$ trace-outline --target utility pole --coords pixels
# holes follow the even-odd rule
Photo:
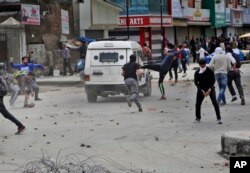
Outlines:
[[[129,32],[130,28],[129,27],[129,2],[128,1],[130,0],[126,0],[126,16],[127,14],[126,18],[127,30],[127,39],[129,40],[130,37]]]
[[[164,31],[163,24],[163,0],[160,0],[160,17],[161,21],[160,19],[161,23],[161,35],[162,39],[161,42],[162,40],[161,45],[161,52],[162,58],[163,60],[164,53],[163,53],[165,41]]]

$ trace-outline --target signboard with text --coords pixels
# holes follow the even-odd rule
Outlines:
[[[183,9],[183,14],[185,18],[187,18],[188,21],[198,21],[205,22],[209,21],[210,17],[210,10],[206,9],[200,9],[190,8],[187,8]]]
[[[132,27],[138,27],[155,26],[161,26],[161,16],[139,16],[135,15],[137,16],[129,16],[129,26]],[[171,16],[164,16],[166,15],[162,16],[162,26],[166,27],[167,26],[173,26],[173,20]],[[120,22],[120,26],[127,26],[127,16],[120,16],[119,20]]]
[[[40,7],[39,5],[25,4],[21,4],[21,22],[22,24],[31,25],[40,25]]]
[[[61,9],[61,25],[62,33],[65,34],[69,34],[69,16],[68,11]]]

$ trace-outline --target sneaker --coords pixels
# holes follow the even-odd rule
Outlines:
[[[182,77],[186,77],[187,75],[185,72]]]
[[[166,100],[166,97],[164,96],[160,96],[162,97],[158,100]]]
[[[221,107],[226,105],[226,103],[219,103],[220,108]]]
[[[127,100],[128,107],[131,107],[132,105],[131,101],[130,101],[128,97]]]
[[[243,96],[241,99],[241,105],[245,105],[245,100]]]
[[[140,112],[142,112],[143,111],[141,107],[139,107],[138,110]]]
[[[200,119],[194,119],[196,120],[192,123],[200,123]]]
[[[233,97],[231,100],[231,102],[233,102],[237,100],[237,97]]]
[[[41,101],[43,99],[37,98],[35,98],[35,101]]]
[[[181,70],[177,73],[182,73],[182,70]]]
[[[18,131],[14,134],[16,135],[20,135],[21,133],[25,131],[26,127],[24,126],[20,127],[18,127]]]
[[[222,124],[222,121],[221,120],[217,120],[218,125],[219,124]]]
[[[170,77],[169,80],[172,80],[172,77]]]
[[[28,104],[24,105],[24,108],[32,108],[36,105],[34,104]]]

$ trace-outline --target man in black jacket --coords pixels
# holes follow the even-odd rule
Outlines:
[[[215,82],[215,77],[214,73],[210,68],[206,67],[206,60],[202,58],[202,59],[199,60],[199,64],[200,68],[195,72],[194,77],[194,82],[197,87],[196,105],[196,109],[195,114],[196,112],[196,118],[194,122],[195,123],[199,123],[201,118],[201,105],[203,101],[206,96],[210,96],[210,98],[214,107],[216,113],[217,119],[218,124],[222,124],[220,113],[220,111],[218,103],[216,99],[216,94],[214,86]]]
[[[3,99],[5,94],[7,93],[7,90],[6,91],[6,93],[3,93],[2,94],[2,90],[6,89],[5,83],[4,80],[5,79],[0,78],[0,85],[3,87],[1,87],[2,89],[0,93],[0,113],[7,119],[8,119],[14,123],[18,128],[17,132],[14,134],[18,135],[22,133],[25,129],[25,126],[12,115],[6,108],[4,104],[4,99]]]
[[[129,63],[126,63],[122,68],[122,74],[124,77],[125,84],[127,87],[130,93],[130,96],[127,98],[128,106],[131,107],[131,101],[134,101],[136,104],[138,108],[139,112],[142,112],[142,109],[141,104],[138,99],[139,98],[139,94],[137,80],[137,75],[141,75],[139,70],[140,66],[137,62],[136,64],[136,56],[134,55],[130,55],[130,59]]]

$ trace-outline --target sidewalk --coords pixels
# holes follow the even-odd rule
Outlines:
[[[82,81],[80,79],[79,74],[75,74],[71,76],[70,75],[64,76],[48,76],[37,78],[36,80],[39,85],[55,85],[72,86],[82,84]]]

